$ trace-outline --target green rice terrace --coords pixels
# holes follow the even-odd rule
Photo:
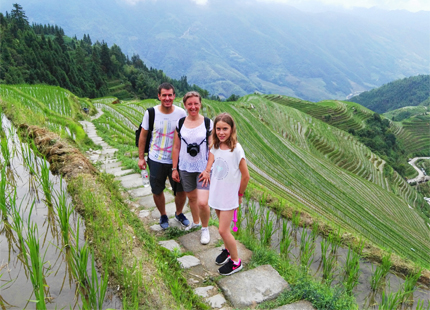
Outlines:
[[[365,121],[372,116],[373,112],[355,103],[337,101],[309,102],[289,97],[272,95],[248,95],[235,102],[223,102],[203,100],[203,113],[212,119],[220,112],[229,112],[237,123],[239,140],[245,150],[252,178],[252,188],[271,197],[273,209],[290,218],[292,212],[297,211],[307,214],[328,231],[341,229],[345,238],[356,244],[361,240],[372,246],[394,254],[406,265],[430,270],[430,219],[421,210],[428,205],[422,196],[394,171],[389,179],[384,173],[389,168],[387,163],[348,133],[348,129],[360,130],[365,125]],[[111,104],[118,99],[114,97],[97,98],[92,100],[79,98],[68,91],[57,87],[37,85],[0,85],[0,104],[5,114],[12,117],[15,124],[38,125],[59,134],[82,150],[96,149],[77,121],[87,118],[81,108],[88,108],[91,114],[96,114],[95,108],[102,110],[104,115],[93,121],[99,135],[113,147],[117,148],[120,159],[137,172],[137,161],[131,157],[138,155],[134,142],[134,131],[140,123],[146,108],[158,104],[158,100],[124,101],[118,104]],[[428,116],[419,116],[399,122],[394,122],[397,136],[410,143],[411,153],[420,151],[430,142],[422,137],[429,120]]]

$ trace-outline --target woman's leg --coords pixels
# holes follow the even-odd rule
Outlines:
[[[199,224],[199,208],[197,202],[197,189],[194,189],[194,190],[190,192],[186,192],[187,197],[189,201],[190,208],[192,215],[194,224]]]
[[[234,210],[222,211],[217,210],[217,214],[219,219],[219,232],[224,242],[225,247],[227,248],[230,254],[230,256],[232,260],[237,262],[239,260],[237,248],[235,239],[233,235],[232,235],[230,231],[230,227],[234,212]]]
[[[207,190],[197,189],[197,202],[200,219],[201,219],[202,227],[208,227],[208,225],[210,217],[210,209],[208,203],[209,194],[209,190]]]

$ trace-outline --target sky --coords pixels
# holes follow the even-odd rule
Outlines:
[[[331,6],[335,6],[348,9],[356,7],[368,8],[375,7],[388,10],[405,10],[415,12],[423,10],[426,11],[430,11],[430,0],[243,0],[246,2],[254,2],[254,1],[270,3],[284,3],[299,8],[305,9],[308,7],[310,8],[314,5],[323,6],[327,5]],[[206,5],[212,1],[210,0],[189,0],[199,5]],[[133,0],[137,2],[143,0]]]

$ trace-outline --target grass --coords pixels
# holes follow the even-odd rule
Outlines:
[[[332,282],[334,279],[334,270],[337,264],[337,259],[334,253],[333,252],[333,246],[331,242],[327,239],[323,239],[320,244],[321,246],[322,259],[323,273],[322,277],[324,282],[328,285],[330,286]],[[329,250],[330,244],[331,246],[331,250]]]
[[[60,180],[60,191],[57,195],[56,207],[57,211],[58,222],[61,230],[63,243],[63,247],[70,248],[70,239],[69,241],[70,233],[70,218],[74,211],[73,206],[67,204],[67,199],[66,192],[62,188],[62,177]]]
[[[4,166],[3,166],[0,171],[1,176],[0,183],[0,207],[1,215],[3,220],[6,221],[8,216],[8,212],[6,203],[7,197],[6,187],[7,187],[6,171],[6,167]]]
[[[348,250],[347,257],[344,268],[344,283],[346,291],[348,294],[352,294],[353,289],[358,285],[358,280],[360,272],[360,253],[358,253],[354,252],[350,247]]]
[[[46,159],[41,160],[41,172],[39,176],[39,183],[41,184],[43,191],[45,195],[45,199],[48,205],[52,207],[52,193],[51,195],[52,189],[52,183],[49,179],[50,175],[49,167],[48,163]]]
[[[391,260],[390,262],[391,254],[392,253],[389,253],[383,256],[381,264],[377,266],[371,278],[371,286],[372,290],[376,290],[382,286],[383,282],[383,281],[388,273],[392,265]],[[372,272],[373,270],[373,264],[372,266]]]

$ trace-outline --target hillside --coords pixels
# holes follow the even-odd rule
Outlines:
[[[429,106],[430,100],[430,75],[419,75],[394,81],[372,90],[364,92],[357,96],[352,97],[349,100],[360,104],[378,113],[384,113],[409,106]]]
[[[92,42],[90,35],[85,34],[81,40],[66,36],[63,29],[57,26],[37,24],[33,23],[31,26],[24,10],[19,4],[14,4],[10,13],[0,14],[0,44],[2,48],[0,74],[0,84],[19,84],[24,83],[31,84],[44,83],[50,85],[60,86],[69,90],[79,96],[93,98],[112,95],[120,99],[147,98],[156,98],[159,84],[166,81],[174,85],[179,95],[191,90],[196,90],[208,97],[208,92],[195,85],[188,84],[186,76],[182,76],[178,79],[171,79],[161,70],[147,67],[136,53],[130,58],[124,54],[119,46],[114,44],[110,47],[103,41]]]
[[[422,196],[410,188],[402,178],[396,176],[392,182],[384,177],[383,170],[384,162],[351,136],[343,131],[335,128],[297,110],[271,102],[258,95],[249,95],[234,103],[223,103],[204,100],[205,112],[210,118],[222,111],[227,111],[234,116],[238,124],[240,140],[245,149],[254,181],[287,201],[287,205],[300,209],[325,222],[365,238],[381,247],[390,249],[402,256],[428,266],[430,250],[428,246],[430,240],[429,229],[426,218],[419,210],[418,206],[423,204]],[[98,100],[93,103],[106,113],[95,123],[101,136],[109,137],[113,135],[133,148],[132,132],[135,124],[140,122],[140,116],[145,107],[155,104],[150,101],[136,102],[111,105]],[[409,251],[413,243],[413,249],[420,249],[415,252]]]
[[[402,178],[393,179],[385,177],[386,163],[348,133],[290,106],[272,101],[268,96],[248,95],[235,102],[219,102],[205,99],[203,113],[212,118],[221,111],[228,111],[237,121],[239,141],[244,147],[252,178],[249,192],[257,193],[263,191],[277,211],[285,215],[299,211],[309,220],[309,215],[320,224],[323,232],[338,231],[343,240],[356,245],[359,239],[366,242],[365,257],[378,257],[379,248],[393,253],[396,261],[396,270],[411,270],[413,265],[430,269],[430,224],[428,218],[420,210],[423,201],[422,196],[406,184]],[[87,118],[81,108],[88,107],[90,114],[95,113],[94,107],[103,111],[93,122],[97,129],[97,134],[119,150],[117,154],[130,168],[136,169],[136,158],[130,159],[126,153],[136,153],[134,142],[134,130],[140,122],[146,107],[157,104],[157,100],[127,101],[117,104],[112,104],[117,98],[106,97],[89,100],[80,98],[62,88],[44,85],[0,85],[0,103],[2,110],[19,124],[38,125],[59,133],[72,144],[77,144],[84,150],[93,147],[77,120]],[[327,101],[321,105],[334,110],[342,106],[344,111],[355,109],[356,113],[349,114],[350,118],[343,116],[345,122],[359,123],[366,119],[368,110],[356,104]],[[181,286],[181,291],[191,296],[184,299],[175,294],[173,289],[165,303],[188,303],[188,308],[195,308],[196,299],[187,301],[193,295],[188,286]],[[158,286],[161,280],[171,281],[168,275],[172,270],[163,268],[156,278]],[[159,253],[148,258],[160,260],[157,255],[170,259],[163,251],[155,250]],[[138,219],[133,225],[133,229],[145,230]],[[103,201],[100,205],[101,210],[113,210],[115,202],[108,209]],[[86,215],[91,220],[104,218],[91,214]],[[123,265],[113,265],[113,270],[123,270]],[[101,245],[108,247],[112,243],[99,240]],[[105,183],[116,186],[113,177]],[[92,233],[106,234],[103,228]],[[178,282],[186,280],[175,273]],[[81,179],[74,186],[85,186]],[[109,194],[103,194],[104,199],[109,200]],[[56,166],[51,164],[51,169],[55,172]],[[121,271],[114,276],[121,278]],[[181,104],[179,97],[176,104]],[[126,230],[130,234],[130,226]],[[173,235],[179,232],[171,231]]]
[[[160,68],[169,76],[178,80],[186,74],[191,85],[196,84],[213,94],[228,98],[231,94],[244,95],[257,91],[268,94],[281,94],[313,101],[328,99],[342,99],[353,92],[367,90],[403,77],[427,73],[430,59],[428,52],[429,40],[427,28],[430,12],[387,11],[375,9],[325,11],[320,13],[312,13],[301,11],[280,3],[247,2],[245,6],[239,1],[210,1],[205,5],[198,5],[191,1],[184,2],[169,0],[147,1],[115,1],[104,3],[103,8],[95,1],[69,1],[60,4],[53,0],[23,0],[19,3],[24,7],[31,21],[61,25],[70,36],[76,35],[80,38],[89,33],[94,41],[120,45],[126,55],[138,54],[148,67]],[[14,1],[5,0],[0,3],[1,12],[10,10]]]

